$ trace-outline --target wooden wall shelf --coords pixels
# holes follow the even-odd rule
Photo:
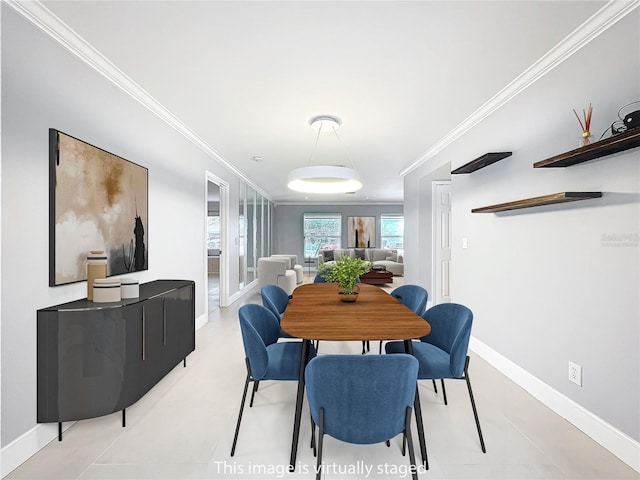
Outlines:
[[[472,213],[493,213],[525,208],[529,208],[539,206],[583,200],[602,197],[602,192],[562,192],[553,194],[519,200],[505,203],[472,209]]]
[[[580,148],[536,162],[532,167],[536,168],[566,167],[613,154],[632,148],[640,147],[640,129],[635,129],[630,131],[610,137]]]
[[[507,157],[512,155],[512,152],[496,152],[494,153],[487,153],[451,171],[451,174],[468,174],[492,164]]]

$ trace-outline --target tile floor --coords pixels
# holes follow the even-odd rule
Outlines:
[[[260,385],[253,408],[246,408],[235,457],[229,455],[245,374],[244,357],[236,311],[242,303],[260,303],[258,291],[252,291],[231,307],[212,310],[209,322],[196,333],[196,350],[188,357],[186,369],[180,364],[143,398],[127,410],[127,427],[122,429],[120,413],[78,422],[65,432],[63,442],[53,441],[5,478],[9,480],[137,479],[313,479],[315,460],[308,446],[310,431],[309,422],[303,422],[298,453],[298,466],[294,474],[284,472],[289,459],[296,388],[295,382],[265,382]],[[465,385],[462,381],[447,381],[448,407],[434,391],[429,381],[420,385],[420,390],[431,470],[419,473],[420,479],[639,479],[640,475],[477,357],[472,355],[470,373],[487,448],[486,455],[481,452]],[[411,478],[407,471],[408,459],[401,456],[399,436],[388,449],[384,444],[364,446],[348,445],[329,438],[325,442],[325,479]],[[320,353],[360,353],[360,342],[322,342]],[[306,409],[302,418],[309,418]]]

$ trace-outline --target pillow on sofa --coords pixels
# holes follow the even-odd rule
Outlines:
[[[365,250],[364,248],[360,249],[361,248],[356,248],[355,251],[355,258],[358,258],[362,260],[366,260],[365,255]]]
[[[323,257],[325,262],[332,261],[334,260],[334,251],[332,250],[323,250]]]
[[[397,262],[397,253],[392,253],[391,255],[387,255],[385,259],[387,261]]]

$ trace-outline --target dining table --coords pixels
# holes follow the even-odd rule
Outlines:
[[[281,328],[291,336],[302,339],[302,351],[297,393],[289,471],[294,471],[296,460],[305,384],[304,374],[312,341],[368,341],[403,340],[406,353],[412,354],[412,339],[422,337],[430,332],[430,325],[421,317],[378,286],[358,283],[359,289],[357,301],[350,303],[341,301],[337,283],[313,283],[298,286],[292,294],[281,321]],[[417,385],[414,403],[414,409],[423,463],[428,466],[423,424]]]

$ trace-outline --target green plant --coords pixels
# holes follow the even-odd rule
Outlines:
[[[343,256],[335,261],[334,265],[323,264],[320,268],[319,273],[327,282],[338,284],[341,291],[346,294],[350,294],[354,292],[356,282],[359,276],[370,270],[370,263],[358,258],[352,258],[348,256]]]

